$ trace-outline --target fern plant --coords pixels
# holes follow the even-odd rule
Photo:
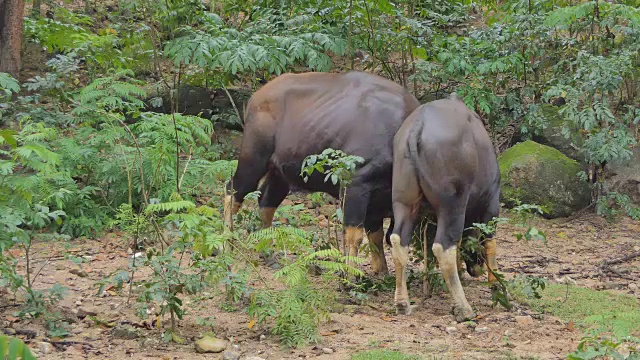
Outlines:
[[[248,311],[249,315],[259,323],[264,323],[272,318],[274,322],[271,333],[278,336],[284,345],[296,347],[305,345],[310,342],[317,342],[319,338],[317,327],[322,320],[326,319],[333,299],[333,292],[325,287],[319,287],[311,282],[308,275],[312,266],[326,271],[327,280],[336,278],[337,274],[342,272],[361,277],[362,271],[346,264],[349,259],[359,264],[359,259],[342,255],[338,249],[314,250],[311,244],[311,239],[309,234],[303,230],[285,226],[262,229],[251,234],[248,240],[258,252],[270,249],[283,252],[284,256],[280,259],[284,266],[274,274],[275,278],[281,280],[285,286],[285,290],[277,290],[271,289],[254,291]],[[292,261],[287,254],[296,254],[296,258]]]
[[[186,27],[179,30],[179,37],[166,43],[165,54],[177,64],[194,64],[224,74],[248,73],[253,74],[262,71],[277,74],[291,70],[294,65],[303,65],[314,71],[328,71],[332,64],[328,53],[342,55],[346,48],[346,42],[337,34],[317,29],[310,29],[304,24],[297,26],[279,19],[273,19],[263,13],[261,18],[249,24],[245,29],[239,30],[224,26],[219,17],[213,16],[204,17],[207,22],[202,30]]]

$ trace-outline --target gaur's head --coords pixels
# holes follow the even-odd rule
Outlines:
[[[462,246],[462,259],[464,260],[468,274],[474,277],[480,276],[484,274],[485,264],[484,257],[485,259],[485,254],[484,247],[475,242],[471,243],[467,243]]]

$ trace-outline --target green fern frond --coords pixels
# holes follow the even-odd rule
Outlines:
[[[180,200],[182,201],[167,202],[155,204],[149,204],[145,209],[145,213],[148,214],[166,212],[176,213],[187,210],[192,209],[196,207],[194,203],[190,201],[184,200]]]

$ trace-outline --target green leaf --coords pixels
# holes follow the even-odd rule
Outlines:
[[[20,85],[17,80],[13,78],[10,74],[2,72],[0,72],[0,90],[3,90],[8,96],[12,93],[18,93],[20,90]]]
[[[17,146],[17,142],[14,136],[18,134],[16,131],[8,129],[3,129],[1,130],[0,131],[0,135],[5,143],[9,144],[11,148],[16,148]]]

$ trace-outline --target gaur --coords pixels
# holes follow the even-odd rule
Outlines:
[[[475,313],[467,301],[457,272],[457,245],[465,229],[476,223],[486,223],[499,214],[500,174],[495,150],[479,116],[467,107],[454,92],[449,98],[438,100],[421,105],[406,119],[394,137],[393,148],[394,153],[392,191],[394,226],[390,238],[392,255],[396,271],[396,290],[394,299],[397,313],[410,314],[410,308],[406,280],[406,268],[412,231],[416,223],[421,204],[427,204],[429,212],[437,216],[437,229],[432,249],[453,299],[453,312],[457,321],[474,318]],[[484,242],[484,249],[478,257],[467,261],[467,271],[476,277],[481,271],[482,258],[486,258],[490,269],[496,269],[496,242],[490,233]],[[489,282],[496,280],[489,271]]]
[[[245,196],[259,188],[260,192],[259,203],[263,228],[271,226],[275,211],[290,191],[325,192],[338,199],[340,189],[330,181],[325,183],[323,174],[316,172],[305,182],[300,175],[303,162],[307,156],[320,153],[329,147],[364,159],[352,175],[344,200],[345,243],[350,256],[356,256],[365,231],[372,246],[371,262],[374,273],[387,273],[387,266],[383,250],[383,219],[392,216],[391,197],[393,150],[393,138],[403,122],[420,104],[417,99],[400,85],[376,75],[362,72],[337,73],[312,73],[283,74],[268,82],[251,97],[247,105],[242,143],[240,149],[237,169],[226,190],[224,218],[228,226],[232,226],[232,217],[240,208]]]

